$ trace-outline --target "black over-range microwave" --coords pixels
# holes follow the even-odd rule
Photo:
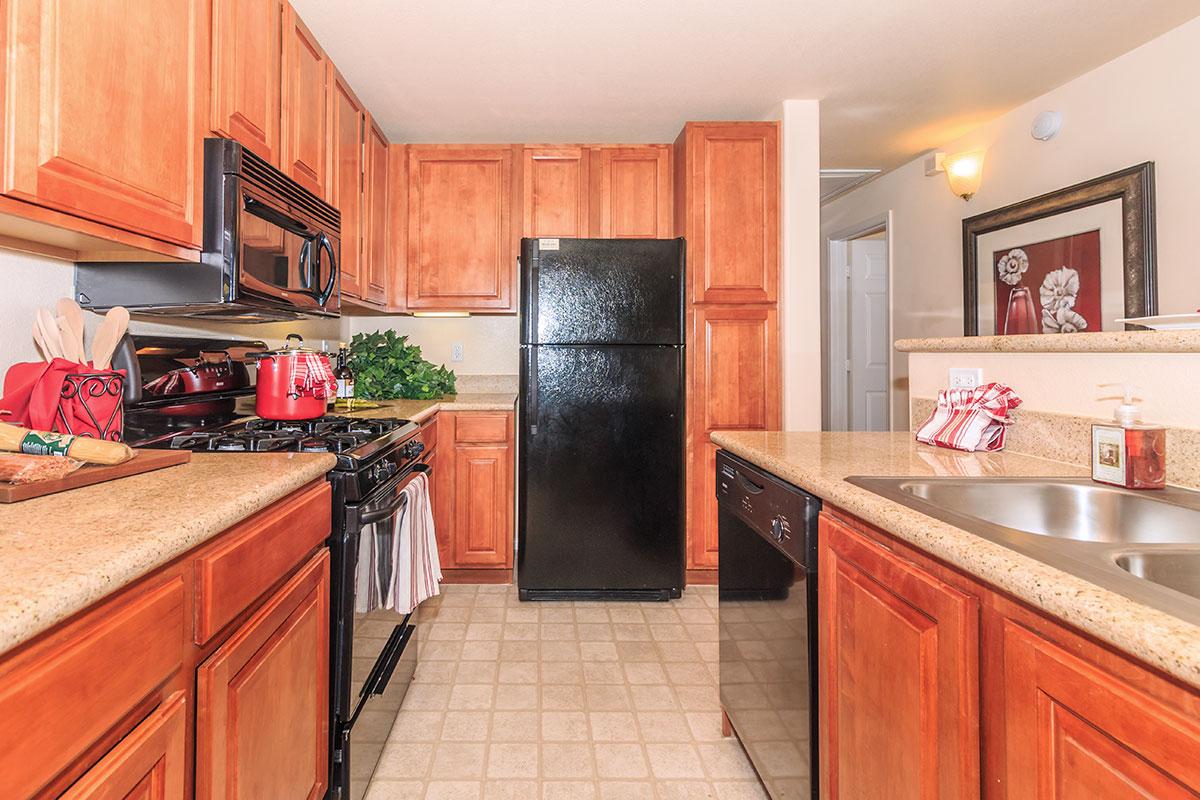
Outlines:
[[[340,247],[340,212],[234,140],[211,137],[204,142],[204,173],[203,244],[200,262],[80,262],[75,267],[75,291],[79,304],[98,311],[121,305],[136,313],[256,321],[291,319],[307,315],[337,316],[340,309],[339,263]]]

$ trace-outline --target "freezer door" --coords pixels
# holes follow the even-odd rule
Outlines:
[[[521,274],[521,326],[522,344],[683,344],[684,239],[522,239]]]
[[[682,587],[684,563],[683,448],[683,346],[524,346],[523,351],[519,446],[518,586],[524,592],[596,592],[660,590],[676,596]]]

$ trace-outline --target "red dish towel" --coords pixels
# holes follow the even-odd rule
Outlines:
[[[1013,421],[1009,413],[1023,402],[1012,389],[1000,383],[991,383],[974,389],[949,389],[940,391],[937,407],[932,415],[917,431],[916,439],[923,443],[965,451],[993,451],[1003,449],[1007,428]]]
[[[310,395],[319,399],[326,399],[336,394],[336,382],[328,357],[318,353],[301,353],[291,360],[292,366],[291,385],[295,387],[297,395]]]

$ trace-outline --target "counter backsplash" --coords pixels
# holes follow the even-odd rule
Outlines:
[[[519,382],[519,376],[510,374],[456,374],[456,389],[459,394],[514,394],[518,392]],[[453,368],[452,364],[447,366]]]
[[[1111,419],[1104,419],[1019,408],[1013,412],[1014,422],[1007,432],[1006,450],[1086,467],[1090,465],[1091,429],[1094,423],[1111,423]],[[1170,484],[1192,488],[1200,488],[1200,430],[1187,428],[1169,427],[1167,435],[1167,480]],[[912,430],[916,430],[932,414],[936,404],[935,399],[915,397],[910,402],[910,418]]]

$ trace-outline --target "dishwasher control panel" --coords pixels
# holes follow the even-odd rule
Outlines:
[[[718,451],[716,459],[716,492],[719,506],[739,517],[760,535],[772,542],[797,563],[815,568],[816,528],[820,505],[819,499],[771,475],[724,451]]]

